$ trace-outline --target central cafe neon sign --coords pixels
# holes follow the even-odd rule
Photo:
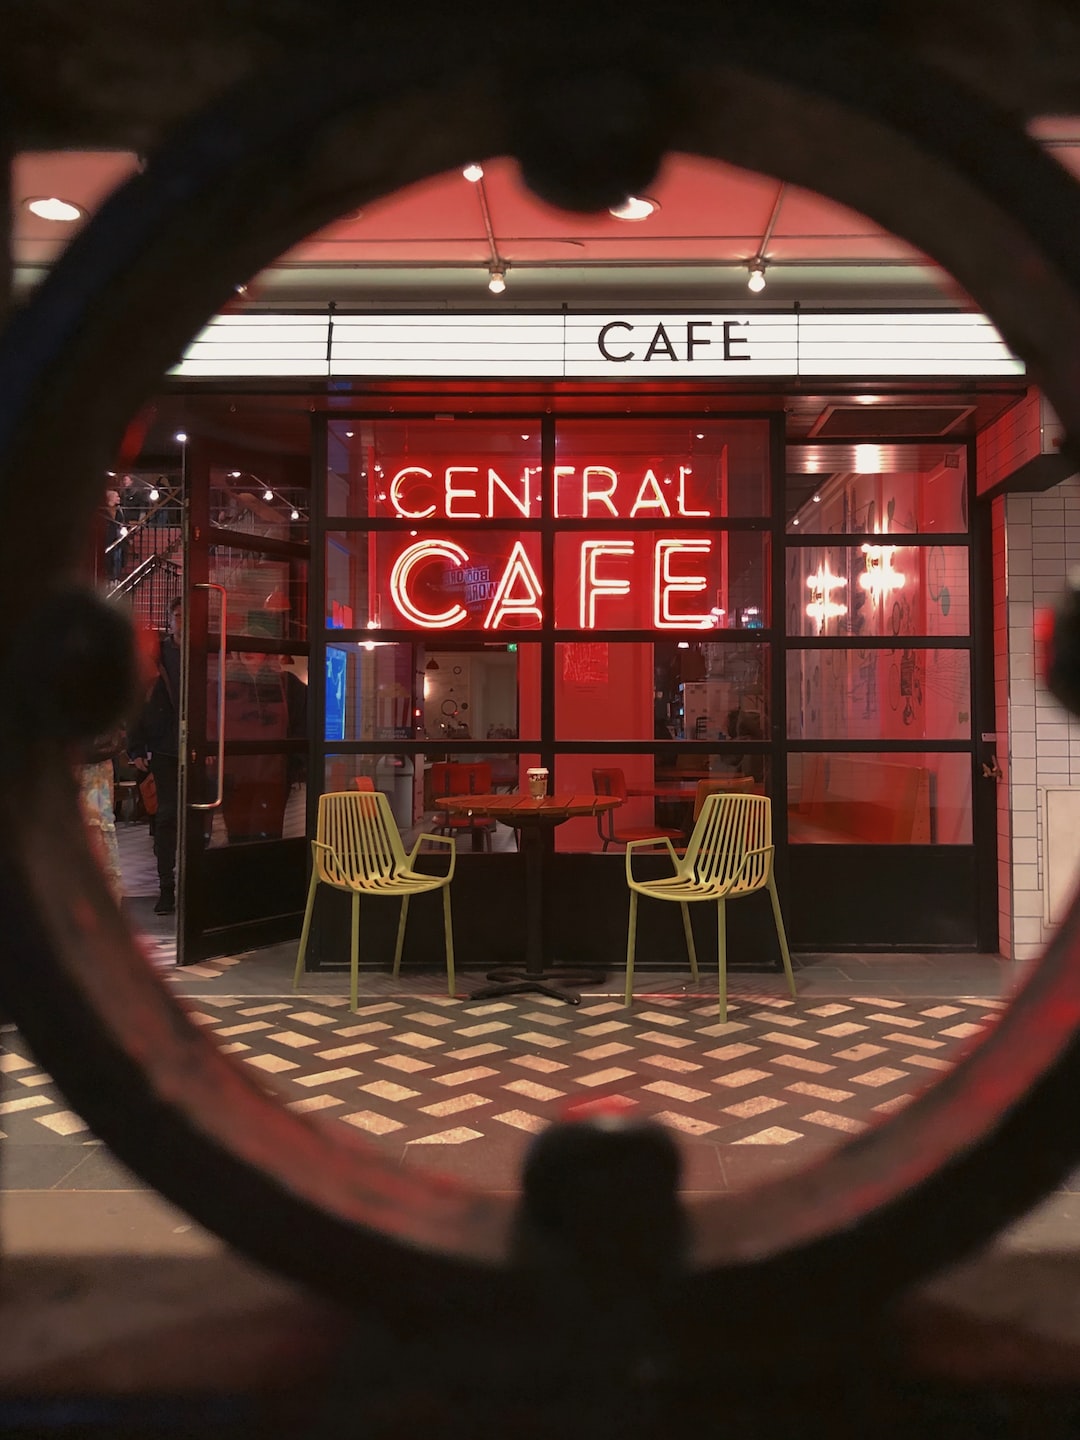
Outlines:
[[[509,510],[527,518],[534,513],[533,479],[540,467],[526,466],[512,483],[492,467],[449,465],[438,475],[424,466],[404,466],[391,477],[385,496],[394,515],[410,523],[434,519],[496,520]],[[692,467],[679,465],[676,473],[658,475],[653,467],[630,479],[607,465],[554,466],[555,518],[615,518],[667,520],[711,518],[712,510],[693,507],[687,493]],[[695,535],[651,539],[652,624],[657,630],[708,629],[717,625],[716,612],[681,608],[689,597],[704,595],[711,582],[702,572],[713,552],[713,538]],[[471,554],[454,539],[429,535],[403,547],[390,569],[389,590],[394,605],[406,623],[425,630],[448,630],[466,624],[470,613],[458,600],[438,610],[420,593],[419,577],[440,563],[446,571],[467,569]],[[586,631],[604,625],[600,611],[607,601],[631,595],[631,583],[624,572],[638,557],[638,540],[630,536],[606,539],[584,538],[579,545],[577,625]],[[523,541],[518,538],[509,551],[482,621],[482,629],[529,628],[543,624],[543,588]]]

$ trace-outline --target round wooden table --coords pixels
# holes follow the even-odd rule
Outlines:
[[[519,831],[519,849],[524,858],[526,886],[525,939],[525,966],[498,967],[487,974],[488,983],[472,994],[472,1000],[523,993],[540,993],[574,1004],[580,1003],[579,987],[603,981],[603,972],[555,965],[546,946],[546,874],[549,858],[554,852],[554,828],[572,818],[594,815],[614,808],[621,802],[615,797],[587,793],[550,795],[538,799],[518,794],[459,795],[437,800],[438,804],[455,813],[492,818]]]

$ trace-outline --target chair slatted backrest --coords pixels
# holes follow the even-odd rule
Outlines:
[[[386,795],[381,792],[328,792],[320,796],[316,839],[331,848],[332,855],[316,848],[316,860],[329,882],[374,886],[391,877],[407,864],[403,844]]]
[[[771,846],[771,800],[766,796],[721,792],[706,797],[686,851],[684,867],[702,885],[728,887],[738,878],[740,891],[757,889],[767,882],[772,857],[768,853],[754,856],[743,871],[744,862],[749,851]]]

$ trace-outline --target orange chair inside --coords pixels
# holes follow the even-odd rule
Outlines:
[[[618,811],[618,807],[597,814],[598,834],[605,852],[610,844],[625,844],[631,841],[656,838],[682,839],[682,830],[657,825],[641,826],[620,825],[617,820]],[[627,786],[623,770],[618,767],[594,768],[592,772],[594,791],[597,795],[613,796],[623,803],[628,799]]]

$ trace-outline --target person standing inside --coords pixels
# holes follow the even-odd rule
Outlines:
[[[170,602],[168,632],[161,638],[157,660],[157,676],[130,737],[128,753],[136,769],[153,775],[157,796],[157,809],[154,819],[154,848],[160,891],[154,910],[159,915],[174,914],[176,907],[175,877],[178,837],[180,690],[183,601],[179,595]]]

